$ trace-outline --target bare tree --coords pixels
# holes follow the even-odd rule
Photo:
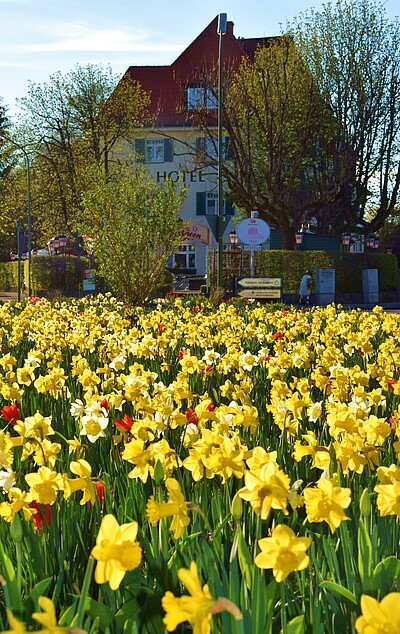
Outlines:
[[[351,185],[346,207],[342,212],[341,218],[350,229],[358,223],[366,223],[366,230],[377,231],[398,205],[400,178],[400,26],[398,19],[391,23],[386,18],[384,2],[377,0],[343,0],[335,4],[327,3],[320,12],[310,10],[300,15],[289,27],[297,47],[307,64],[317,88],[339,126],[340,133],[335,142],[334,154],[345,157]],[[335,224],[335,218],[330,218],[331,224]]]

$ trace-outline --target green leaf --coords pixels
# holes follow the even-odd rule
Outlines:
[[[289,622],[287,624],[286,631],[285,629],[285,634],[303,634],[305,625],[304,622],[304,615],[303,615],[296,617]]]
[[[352,605],[357,606],[357,601],[355,595],[347,589],[340,585],[336,583],[328,581],[320,582],[320,587],[335,595],[340,597],[344,599]]]
[[[358,566],[361,580],[364,592],[370,589],[368,582],[371,578],[372,572],[372,555],[373,557],[371,540],[368,533],[364,521],[359,521],[358,538]]]
[[[384,596],[393,589],[394,582],[400,578],[400,560],[393,556],[391,556],[384,559],[377,564],[373,572],[371,586],[371,590],[375,591],[380,597]]]
[[[120,610],[119,609],[115,616],[118,631],[122,631],[123,626],[126,621],[130,619],[134,619],[140,616],[141,606],[135,598],[133,598],[125,603]]]
[[[90,597],[86,597],[85,602],[85,613],[89,614],[93,619],[98,619],[102,630],[104,631],[106,627],[110,626],[114,618],[114,614],[112,610],[107,606],[103,604],[96,601]]]
[[[239,526],[237,530],[238,532],[238,558],[240,569],[245,579],[248,589],[251,590],[252,586],[252,578],[254,566],[249,550],[244,538],[242,531]]]

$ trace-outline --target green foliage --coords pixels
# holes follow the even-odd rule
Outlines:
[[[98,171],[92,187],[83,198],[84,211],[81,220],[82,234],[93,235],[94,255],[99,272],[116,294],[130,303],[137,304],[156,296],[159,289],[165,285],[165,266],[170,255],[179,246],[181,239],[180,234],[182,225],[179,219],[179,213],[188,191],[178,183],[177,187],[169,178],[163,185],[157,184],[143,166],[139,166],[128,174],[121,171],[115,180],[108,180]]]
[[[8,291],[13,290],[17,288],[18,281],[18,277],[17,262],[0,262],[0,291]]]
[[[367,252],[358,254],[331,254],[333,265],[336,270],[336,290],[340,292],[360,292],[362,288],[362,270],[367,269],[378,269],[379,281],[379,287],[381,291],[393,290],[397,290],[397,275],[398,269],[396,256],[392,254]]]
[[[54,256],[52,257],[36,257],[31,259],[31,277],[32,295],[36,294],[49,295],[56,293],[64,295],[78,295],[79,288],[82,284],[84,269],[87,265],[87,258],[79,258],[75,256]],[[6,291],[17,290],[18,282],[18,261],[0,263],[0,291]],[[28,288],[28,263],[26,259],[21,262],[21,287]]]
[[[76,227],[76,217],[80,209],[81,195],[86,186],[86,173],[96,164],[106,173],[110,170],[112,149],[121,138],[132,137],[133,129],[142,125],[146,119],[149,95],[143,91],[139,84],[126,76],[122,80],[110,70],[89,64],[84,67],[77,66],[65,76],[58,72],[51,76],[48,83],[40,84],[31,83],[26,97],[19,100],[21,112],[18,126],[11,135],[29,152],[31,159],[31,183],[33,227],[33,244],[44,244],[53,236],[62,233],[73,235]],[[26,172],[21,162],[14,161],[14,168],[4,180],[4,194],[0,199],[0,231],[9,234],[16,217],[24,218],[26,214]]]
[[[305,271],[309,269],[314,272],[314,280],[311,284],[315,284],[315,271],[319,268],[335,268],[335,277],[336,291],[342,293],[362,292],[362,269],[379,269],[379,287],[381,291],[397,290],[397,257],[392,254],[369,252],[351,254],[311,250],[307,251],[263,250],[255,252],[255,276],[261,276],[283,277],[283,292],[290,294],[297,293],[300,280]],[[250,275],[251,270],[250,257],[250,252],[226,250],[223,255],[223,261],[224,271],[223,278],[225,290],[233,290],[235,278],[240,275]],[[211,286],[215,286],[217,278],[217,265],[216,252],[210,251],[209,266]]]
[[[322,251],[295,251],[273,250],[262,250],[255,253],[255,276],[262,276],[283,277],[283,292],[288,293],[297,293],[301,278],[308,269],[314,271],[318,268],[332,268],[332,256]],[[240,275],[249,275],[251,270],[250,259],[250,251],[235,251],[225,250],[224,255],[224,271],[223,278],[225,290],[233,290],[234,279]],[[216,258],[214,252],[210,252],[209,265],[211,284],[216,283]]]

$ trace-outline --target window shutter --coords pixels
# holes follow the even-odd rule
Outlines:
[[[233,216],[235,211],[234,208],[233,204],[231,200],[225,200],[224,203],[225,203],[225,207],[224,211],[226,216]]]
[[[204,192],[196,192],[196,215],[206,215],[206,193]]]
[[[232,155],[230,149],[230,141],[229,137],[225,136],[223,138],[223,156],[225,160],[232,160]]]
[[[197,137],[196,140],[196,151],[197,155],[206,153],[205,152],[205,138],[203,137]]]
[[[136,160],[144,162],[145,146],[145,139],[135,139]]]
[[[171,139],[165,137],[164,142],[164,162],[172,162],[173,160],[173,150],[172,143]]]

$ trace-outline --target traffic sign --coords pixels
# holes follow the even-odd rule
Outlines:
[[[262,245],[244,245],[243,248],[243,250],[247,250],[251,251],[260,250],[262,249]]]

